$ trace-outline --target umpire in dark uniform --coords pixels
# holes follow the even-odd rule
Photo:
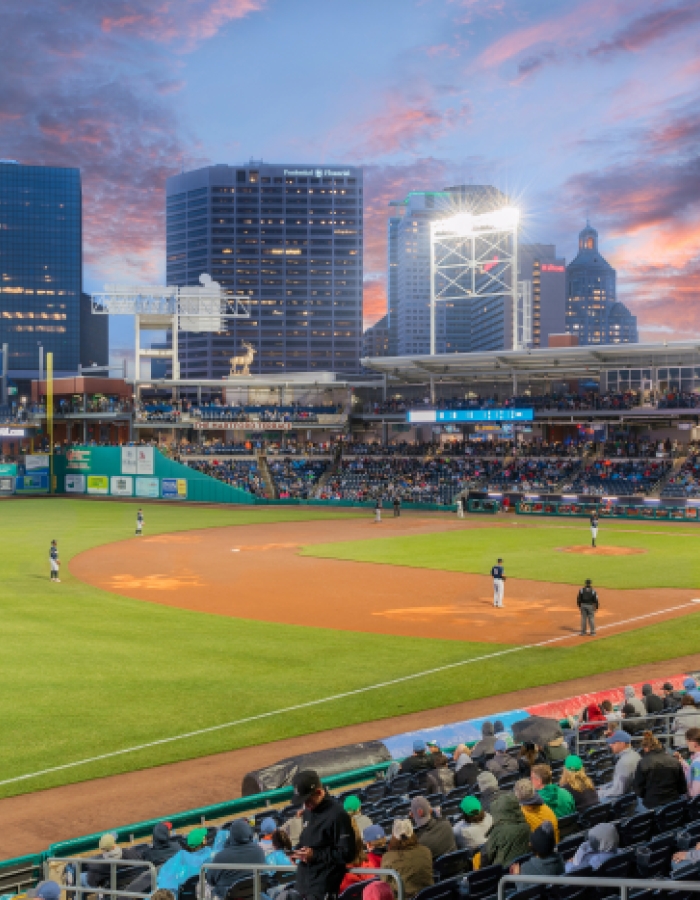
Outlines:
[[[590,634],[595,636],[595,613],[599,607],[599,600],[596,592],[592,587],[592,583],[590,579],[586,579],[585,586],[578,592],[577,602],[581,615],[581,635],[586,635],[587,622],[590,626]]]

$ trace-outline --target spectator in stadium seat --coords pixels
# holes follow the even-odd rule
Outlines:
[[[258,842],[266,855],[272,851],[272,835],[277,828],[277,822],[271,817],[265,817],[260,824],[259,838]]]
[[[688,729],[700,727],[700,711],[698,711],[690,694],[684,694],[681,700],[681,708],[673,720],[672,730],[674,734],[673,744],[676,749],[681,748],[686,746],[685,734]]]
[[[527,742],[522,745],[519,756],[517,760],[518,764],[518,771],[522,777],[529,777],[531,772],[532,766],[545,761],[543,756],[540,752],[535,744],[530,742]]]
[[[292,851],[292,845],[287,833],[279,829],[275,829],[270,836],[271,849],[265,856],[265,862],[269,865],[291,865],[291,861],[289,855]]]
[[[677,691],[676,691],[671,682],[665,682],[662,688],[664,711],[674,710],[678,708],[681,703],[682,695]]]
[[[186,881],[200,872],[202,865],[210,860],[213,855],[213,849],[206,845],[207,830],[204,826],[191,830],[187,836],[187,849],[182,849],[163,864],[158,872],[157,887],[177,893],[178,889]]]
[[[249,863],[256,864],[264,864],[266,860],[262,847],[256,842],[254,833],[248,822],[243,819],[238,819],[231,824],[229,835],[222,850],[213,857],[212,863],[219,864]],[[212,889],[214,895],[223,900],[231,886],[243,878],[248,877],[251,873],[244,870],[211,870],[206,873],[206,878]]]
[[[400,773],[408,773],[412,774],[432,768],[432,760],[426,753],[426,745],[423,740],[418,739],[413,742],[413,754],[401,762]]]
[[[505,727],[504,723],[500,720],[496,720],[494,723],[494,737],[498,740],[503,740],[509,748],[513,743],[512,737]]]
[[[456,845],[450,822],[446,819],[434,817],[429,802],[423,797],[414,797],[410,804],[410,812],[413,820],[418,842],[429,849],[432,855],[433,859],[456,850]]]
[[[545,821],[551,822],[557,843],[559,842],[559,833],[557,817],[536,792],[530,779],[521,779],[514,785],[514,793],[529,827],[532,832]]]
[[[435,768],[428,773],[426,790],[430,793],[448,793],[455,788],[455,775],[448,767],[448,758],[441,753],[433,756]]]
[[[304,812],[303,808],[299,810],[282,824],[281,829],[287,834],[290,839],[292,846],[296,845],[303,829],[302,817]]]
[[[563,736],[559,736],[549,742],[542,748],[542,752],[545,762],[549,764],[555,761],[559,761],[564,760],[569,753],[568,746]]]
[[[81,874],[81,882],[83,887],[95,888],[108,886],[110,881],[110,867],[106,865],[101,865],[99,860],[114,860],[122,858],[122,848],[116,844],[115,834],[107,833],[100,838],[99,845],[100,853],[85,865]]]
[[[486,771],[480,773],[477,779],[477,783],[480,791],[480,798],[484,809],[490,812],[493,805],[496,800],[501,794],[496,777],[490,772]]]
[[[362,876],[349,871],[351,869],[356,869],[365,867],[366,855],[361,833],[358,828],[356,821],[351,818],[351,822],[355,838],[355,855],[351,862],[346,866],[346,872],[339,889],[340,895],[352,885],[364,880],[371,879],[371,875]]]
[[[625,686],[624,691],[625,705],[629,704],[634,708],[635,714],[639,717],[644,717],[647,712],[645,705],[642,700],[637,697],[633,686]]]
[[[350,818],[340,804],[329,795],[315,770],[302,770],[293,779],[294,790],[293,801],[304,803],[303,828],[291,860],[298,863],[295,884],[297,892],[304,898],[321,898],[328,894],[337,894],[348,864],[354,859],[356,852],[356,840]]]
[[[418,842],[410,819],[396,819],[393,824],[392,836],[388,849],[383,858],[383,867],[395,870],[401,878],[404,886],[404,896],[409,900],[425,887],[429,887],[434,883],[433,870],[433,858],[429,849]],[[382,880],[389,881],[395,896],[396,892],[395,883],[386,876],[382,876]]]
[[[39,898],[39,900],[59,900],[62,890],[61,886],[55,881],[51,880],[46,880],[39,883],[36,888],[25,891],[28,898]]]
[[[566,758],[560,781],[560,786],[569,792],[573,797],[576,811],[580,812],[599,803],[598,793],[593,782],[585,772],[582,761],[579,756],[571,755]]]
[[[573,872],[577,869],[589,866],[595,869],[617,854],[619,846],[619,834],[615,825],[608,823],[602,823],[595,826],[588,831],[587,840],[580,845],[573,858],[566,863],[566,873]]]
[[[507,753],[507,743],[500,739],[496,741],[494,746],[495,754],[493,758],[487,761],[486,765],[486,769],[494,774],[494,776],[498,779],[507,775],[514,774],[519,772],[518,760]]]
[[[159,823],[153,828],[152,841],[152,846],[143,850],[141,855],[143,859],[151,863],[157,868],[178,852],[181,848],[181,844],[171,836],[171,829],[168,823]]]
[[[625,729],[630,735],[635,736],[645,731],[648,727],[648,721],[646,718],[640,719],[635,706],[629,703],[625,703],[621,711]]]
[[[433,766],[437,767],[441,759],[444,760],[445,766],[448,762],[447,757],[443,754],[438,741],[434,740],[430,740],[426,742],[428,754]]]
[[[381,826],[373,824],[364,830],[362,836],[366,851],[366,858],[364,866],[370,868],[381,868],[383,859],[386,849],[386,836]]]
[[[561,855],[556,850],[556,844],[553,827],[550,822],[543,822],[530,836],[530,846],[532,850],[532,857],[521,864],[513,864],[510,868],[511,874],[558,877],[565,873],[565,864]],[[517,891],[524,890],[531,886],[527,883],[518,883]]]
[[[502,793],[494,802],[491,809],[493,824],[486,843],[482,849],[478,862],[480,868],[497,864],[507,866],[516,858],[528,852],[530,847],[530,829],[519,804],[514,795],[510,793]]]
[[[477,760],[483,757],[492,755],[494,752],[494,747],[496,739],[494,735],[494,725],[489,721],[485,721],[482,725],[482,737],[472,749],[471,754],[473,760]]]
[[[552,771],[549,765],[541,764],[533,767],[531,774],[531,781],[534,789],[539,795],[543,801],[553,812],[557,819],[576,813],[576,808],[574,798],[568,791],[552,782]]]
[[[363,900],[394,900],[394,894],[390,885],[381,881],[369,883],[363,891]]]
[[[690,798],[693,798],[700,795],[700,728],[690,728],[685,733],[685,739],[691,755],[688,762],[678,753],[675,754],[676,759],[680,762],[685,775],[687,787],[687,792]]]
[[[345,798],[343,806],[346,812],[350,815],[351,819],[357,827],[361,836],[364,830],[373,824],[371,818],[361,813],[361,802],[358,796],[352,795]]]
[[[634,789],[646,809],[653,809],[675,801],[687,793],[686,778],[682,767],[678,760],[666,753],[665,749],[651,731],[645,731],[643,735],[641,760],[635,771]]]
[[[453,832],[458,849],[470,849],[477,850],[487,841],[488,835],[493,825],[493,817],[483,809],[480,800],[473,796],[467,796],[461,801],[460,808],[463,814],[463,819],[454,825]]]
[[[647,713],[653,714],[663,712],[664,706],[663,699],[654,693],[653,690],[652,685],[647,683],[642,686],[642,699],[646,709]]]
[[[696,679],[689,677],[684,680],[683,686],[685,690],[692,698],[697,706],[700,702],[700,690],[698,690]]]
[[[472,761],[469,748],[464,744],[459,744],[454,752],[455,766],[455,787],[472,786],[476,784],[478,775],[480,771],[479,767]]]
[[[618,730],[606,738],[606,742],[617,759],[615,765],[612,781],[598,788],[598,795],[601,800],[620,797],[632,791],[634,783],[634,776],[641,759],[640,755],[631,747],[631,737],[626,731]]]

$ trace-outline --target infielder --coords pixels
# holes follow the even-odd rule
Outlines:
[[[595,549],[598,530],[598,517],[595,511],[591,514],[590,521],[591,536],[592,542],[592,547]]]
[[[457,515],[459,519],[464,519],[464,513],[465,499],[463,496],[458,498],[457,503]]]
[[[380,523],[381,519],[382,503],[381,498],[377,498],[375,505],[375,523]]]
[[[50,548],[50,576],[52,582],[60,583],[59,573],[60,565],[59,554],[56,540],[52,540]]]
[[[137,512],[136,523],[136,528],[135,533],[137,536],[141,536],[143,531],[144,519],[143,514],[141,509],[139,508]]]
[[[499,609],[503,607],[505,581],[504,568],[502,564],[503,560],[499,558],[496,565],[492,567],[491,574],[493,579],[494,591],[494,607]]]

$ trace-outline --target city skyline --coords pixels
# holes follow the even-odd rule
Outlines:
[[[80,167],[84,194],[85,287],[94,291],[106,281],[165,281],[165,178],[205,164],[291,161],[350,162],[365,169],[365,325],[385,312],[386,226],[390,200],[414,190],[440,190],[451,183],[490,183],[516,199],[524,209],[523,241],[554,243],[568,263],[575,256],[578,233],[589,216],[618,274],[618,296],[639,318],[640,340],[675,339],[700,330],[700,219],[698,53],[700,10],[695,3],[648,0],[545,2],[497,0],[384,0],[383,4],[274,0],[167,0],[155,7],[141,0],[54,3],[42,0],[29,13],[19,0],[8,0],[0,43],[6,63],[0,76],[0,156],[25,163]]]

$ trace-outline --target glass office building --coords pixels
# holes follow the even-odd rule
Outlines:
[[[322,370],[346,374],[359,373],[362,336],[363,224],[362,169],[347,166],[275,165],[252,162],[242,166],[217,165],[170,177],[166,187],[167,281],[169,285],[197,285],[201,273],[208,273],[230,293],[248,296],[251,303],[251,319],[230,320],[227,331],[216,334],[179,333],[179,359],[182,378],[220,378],[229,374],[231,357],[245,352],[244,342],[253,346],[256,355],[249,371],[253,374]]]
[[[79,169],[24,165],[11,161],[0,161],[0,344],[8,343],[10,376],[35,378],[39,368],[39,345],[43,346],[44,353],[53,352],[55,374],[76,373],[80,359],[80,307],[82,280],[81,180]]]

